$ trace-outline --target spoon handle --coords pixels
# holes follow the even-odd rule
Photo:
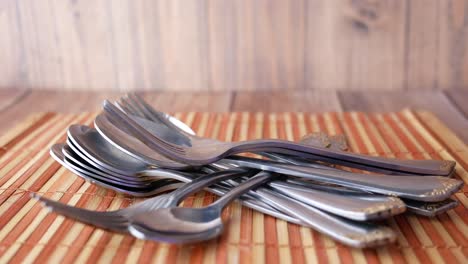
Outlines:
[[[343,171],[334,171],[301,166],[284,164],[275,162],[244,157],[235,156],[219,161],[240,166],[259,169],[288,175],[310,179],[318,181],[340,185],[353,189],[363,190],[381,194],[422,201],[427,201],[432,202],[445,200],[458,190],[463,186],[463,182],[458,180],[439,176],[428,176],[424,177],[410,176],[399,176],[377,175],[354,173]]]
[[[274,181],[269,183],[270,186],[278,192],[293,198],[296,200],[327,212],[333,213],[352,220],[362,221],[384,219],[404,212],[406,208],[404,203],[398,197],[392,197],[376,195],[371,196],[358,194],[353,195],[334,192],[326,192],[315,189],[305,188],[305,187],[279,181]]]
[[[251,170],[248,171],[240,169],[230,169],[228,170],[220,171],[209,174],[201,177],[195,178],[190,182],[182,186],[171,193],[172,198],[177,201],[181,201],[185,198],[191,194],[204,188],[224,180],[235,178],[243,176],[251,176],[256,172]]]
[[[243,194],[262,184],[267,182],[275,178],[275,175],[265,171],[261,171],[253,177],[232,189],[219,199],[210,206],[214,207],[221,211],[222,209],[232,201]]]
[[[265,188],[256,191],[261,194],[264,199],[268,199],[269,203],[278,208],[287,212],[301,220],[305,225],[325,234],[347,245],[359,248],[383,245],[396,240],[396,234],[389,228],[385,226],[352,221],[330,214],[310,206],[294,201],[282,199],[283,195],[274,192]]]
[[[262,201],[261,198],[256,195],[255,196],[255,192],[249,192],[240,198],[240,202],[244,205],[255,210],[292,223],[300,224],[300,222],[295,218],[281,212],[273,208],[267,204]],[[168,178],[172,178],[186,183],[190,183],[192,181],[197,178],[191,173],[174,172],[169,170],[158,168],[159,169],[147,170],[141,175],[149,176],[153,175],[159,177],[166,175]],[[226,182],[218,182],[205,189],[208,191],[219,196],[225,195],[233,186],[231,185],[226,185]]]

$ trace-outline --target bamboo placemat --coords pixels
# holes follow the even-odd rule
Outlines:
[[[387,222],[399,235],[397,244],[377,249],[354,249],[341,245],[310,229],[287,223],[240,206],[235,202],[224,212],[232,216],[224,233],[220,238],[210,242],[186,246],[180,246],[144,241],[90,227],[48,212],[28,195],[32,192],[37,192],[60,202],[95,210],[113,210],[133,204],[135,199],[91,185],[63,168],[48,155],[50,145],[65,141],[66,129],[72,123],[91,124],[96,114],[88,113],[77,115],[49,113],[33,115],[0,139],[0,262],[48,262],[52,263],[77,262],[149,262],[162,263],[181,262],[200,263],[313,263],[317,262],[374,263],[382,262],[437,263],[467,263],[468,253],[468,202],[466,185],[455,197],[461,203],[457,208],[432,219],[408,214],[396,217]],[[221,114],[199,113],[180,113],[175,116],[194,127],[198,134],[223,140],[239,140],[270,137],[297,140],[306,133],[322,131],[332,134],[346,134],[351,151],[373,155],[414,159],[448,159],[458,161],[456,177],[468,182],[468,147],[430,113],[406,110],[398,113],[366,114],[357,112],[312,114],[300,113],[225,113]],[[199,206],[213,202],[214,196],[202,192],[186,200],[183,206]]]

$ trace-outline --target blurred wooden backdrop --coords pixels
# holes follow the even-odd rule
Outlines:
[[[383,90],[468,88],[468,1],[464,0],[193,0],[138,0],[2,0],[0,4],[0,88],[18,87],[40,89],[173,90],[196,90],[341,89]]]

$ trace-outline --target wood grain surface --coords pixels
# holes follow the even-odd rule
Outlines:
[[[335,92],[317,91],[259,91],[255,92],[236,92],[232,104],[231,111],[268,112],[317,112],[338,111],[342,110],[341,104],[337,95]]]
[[[457,90],[453,90],[451,91],[447,91],[446,93],[450,99],[454,102],[454,106],[467,118],[468,118],[468,91]]]
[[[336,89],[345,90],[406,90],[468,88],[468,3],[464,0],[301,0],[216,1],[212,0],[114,1],[107,0],[93,1],[7,0],[0,3],[0,34],[1,88],[21,87],[35,89],[86,90],[189,90],[193,91],[272,90]]]
[[[468,143],[468,122],[465,115],[457,108],[456,102],[439,91],[422,91],[390,92],[386,91],[382,92],[361,92],[339,91],[339,97],[344,109],[348,111],[350,110],[368,112],[384,112],[397,111],[406,108],[425,110],[431,111],[463,139]],[[459,100],[468,99],[468,93],[463,96],[459,96]]]

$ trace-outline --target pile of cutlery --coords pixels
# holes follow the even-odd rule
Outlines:
[[[315,229],[344,244],[355,247],[370,247],[383,245],[397,240],[395,232],[381,221],[405,212],[431,217],[456,207],[458,203],[449,197],[462,187],[463,182],[450,177],[454,173],[455,162],[435,160],[401,160],[357,154],[345,151],[346,145],[342,136],[329,137],[322,133],[311,134],[299,142],[271,139],[266,139],[237,142],[224,142],[198,136],[186,125],[168,114],[158,111],[137,95],[129,94],[112,103],[106,100],[103,105],[103,111],[95,118],[95,128],[77,124],[69,127],[67,141],[53,146],[50,151],[53,158],[75,174],[99,186],[137,197],[152,197],[126,208],[115,211],[101,212],[66,205],[35,194],[32,196],[54,212],[81,222],[116,232],[127,233],[139,238],[174,243],[188,243],[208,240],[219,236],[223,230],[222,210],[235,198],[246,206],[286,221]],[[197,208],[177,207],[185,198],[201,190],[205,190],[221,197],[207,207]],[[247,156],[237,154],[254,153]]]

